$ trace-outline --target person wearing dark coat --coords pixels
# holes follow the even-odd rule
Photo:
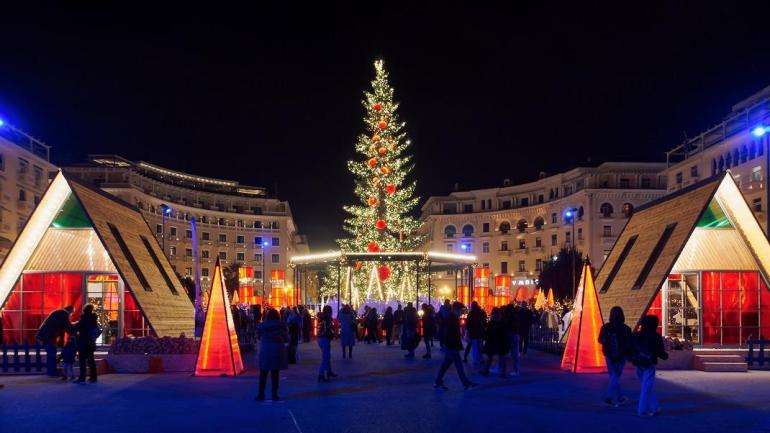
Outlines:
[[[263,322],[259,324],[257,329],[260,339],[259,364],[260,373],[259,384],[259,392],[256,400],[261,401],[265,401],[265,391],[268,373],[271,375],[271,392],[273,401],[278,401],[279,371],[284,370],[288,368],[288,361],[286,344],[289,340],[288,330],[285,322],[281,321],[280,313],[276,309],[271,309],[267,313]]]
[[[401,345],[401,341],[402,331],[404,320],[404,312],[401,304],[399,303],[396,310],[393,312],[394,318],[394,330],[393,334],[398,340]]]
[[[454,364],[458,375],[466,391],[467,390],[477,386],[466,377],[460,356],[460,352],[463,348],[461,336],[460,323],[460,316],[464,307],[461,302],[454,302],[452,309],[447,315],[444,322],[445,331],[444,340],[444,359],[440,367],[434,383],[434,389],[448,390],[444,382],[444,376],[449,367]]]
[[[432,307],[427,304],[422,304],[421,308],[423,312],[422,320],[423,330],[423,337],[425,344],[426,350],[426,354],[423,355],[423,359],[431,359],[431,348],[434,335],[435,331],[435,318]]]
[[[318,336],[317,340],[321,353],[321,363],[319,369],[318,382],[328,382],[329,378],[339,376],[331,370],[331,341],[335,335],[332,317],[332,310],[331,306],[327,305],[323,307],[322,311],[319,315],[318,322]]]
[[[653,416],[659,414],[660,410],[654,388],[657,362],[659,358],[664,360],[668,358],[661,335],[656,332],[659,322],[657,316],[647,315],[642,318],[640,331],[633,334],[632,343],[632,363],[637,367],[637,375],[640,381],[640,394],[638,406],[638,416]]]
[[[312,317],[307,307],[303,307],[302,317],[303,317],[302,323],[303,327],[303,342],[310,342],[313,326],[313,322]]]
[[[80,383],[85,382],[86,370],[87,365],[90,372],[88,381],[92,383],[97,382],[97,374],[94,356],[96,345],[96,339],[101,332],[97,320],[97,316],[93,313],[94,307],[91,303],[84,306],[80,319],[74,327],[74,331],[77,333],[76,342],[78,352],[80,372],[79,379],[75,382]]]
[[[411,359],[415,357],[414,351],[419,343],[417,331],[418,318],[417,311],[411,302],[409,302],[403,311],[404,322],[401,339],[401,346],[402,350],[406,350],[409,352],[404,356]]]
[[[520,336],[519,329],[518,308],[511,304],[505,306],[503,313],[503,319],[506,325],[506,329],[510,344],[510,352],[512,360],[512,369],[511,376],[517,376],[520,374],[519,369],[519,359]]]
[[[366,319],[367,333],[367,342],[373,342],[379,344],[381,341],[380,336],[378,330],[378,316],[376,308],[371,308],[368,314]]]
[[[481,358],[481,350],[486,327],[486,314],[476,301],[473,301],[471,305],[471,309],[467,316],[466,326],[467,328],[467,336],[470,343],[470,353],[472,354],[473,364],[476,365],[480,365],[482,361]],[[467,362],[468,351],[467,349],[463,360]]]
[[[519,321],[518,326],[520,338],[520,352],[522,355],[526,355],[528,347],[530,329],[535,320],[533,312],[528,307],[526,303],[522,301],[517,315]]]
[[[437,314],[435,318],[437,326],[437,336],[441,347],[444,348],[443,335],[444,334],[443,327],[443,323],[447,315],[451,309],[451,304],[449,299],[445,299]]]
[[[389,346],[393,344],[393,336],[394,318],[393,311],[392,307],[388,306],[384,314],[382,322],[382,327],[385,334],[386,341],[386,345]]]
[[[625,403],[628,399],[622,395],[619,382],[627,359],[631,354],[631,346],[632,331],[625,323],[625,318],[622,308],[618,306],[614,306],[610,311],[609,322],[602,326],[598,339],[598,341],[602,346],[602,351],[605,357],[609,376],[609,383],[606,396],[605,403],[610,406],[616,407]]]
[[[499,308],[493,308],[491,315],[491,320],[486,330],[484,352],[487,356],[486,364],[481,373],[484,375],[489,375],[489,371],[494,356],[498,356],[499,360],[500,372],[501,377],[506,377],[506,363],[505,356],[510,350],[510,340],[507,333],[506,324],[503,319],[502,312]]]
[[[356,329],[356,321],[354,313],[349,305],[343,305],[343,306],[338,314],[339,330],[339,334],[342,351],[342,358],[345,359],[348,355],[351,360],[352,356],[353,347],[356,343],[355,333]]]
[[[57,362],[57,352],[56,342],[65,332],[72,333],[73,326],[69,318],[74,310],[74,306],[68,305],[62,309],[56,310],[50,313],[38,330],[36,339],[44,345],[46,352],[46,374],[50,377],[59,377],[56,366]]]

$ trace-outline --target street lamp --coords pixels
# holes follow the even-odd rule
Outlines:
[[[265,264],[266,256],[265,251],[269,244],[268,241],[263,241],[262,244],[262,301],[263,307],[264,309],[265,299],[265,287],[266,271]]]
[[[765,171],[764,175],[765,189],[765,199],[766,227],[766,235],[770,240],[770,188],[768,188],[768,170],[770,170],[770,144],[765,152]],[[752,135],[760,140],[759,146],[764,146],[760,139],[768,133],[769,128],[763,125],[757,125],[752,131]],[[768,141],[769,145],[770,141]]]
[[[166,204],[161,204],[160,209],[161,207],[162,219],[162,234],[161,232],[162,248],[165,254],[166,254],[165,245],[165,232],[166,234],[165,225],[166,216],[171,214],[172,208]]]
[[[572,275],[573,287],[573,301],[576,294],[576,289],[577,281],[576,283],[575,264],[575,256],[577,251],[575,245],[576,234],[575,229],[575,222],[576,216],[578,209],[574,208],[570,208],[564,211],[564,216],[566,221],[571,222],[572,228],[570,243],[572,262],[571,271]]]

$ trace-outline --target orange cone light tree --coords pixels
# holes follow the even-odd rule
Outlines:
[[[562,370],[578,373],[601,373],[607,371],[606,363],[601,346],[597,341],[602,323],[602,317],[589,260],[585,260],[571,316],[569,330],[561,364]]]
[[[234,376],[243,372],[244,368],[232,315],[226,291],[224,277],[219,260],[217,260],[209,296],[203,333],[195,369],[194,376],[224,376],[229,375]]]

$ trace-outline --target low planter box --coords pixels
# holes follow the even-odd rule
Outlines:
[[[671,350],[667,352],[670,357],[666,360],[658,359],[657,369],[664,370],[688,370],[692,368],[692,363],[694,355],[694,352],[690,350]]]
[[[150,372],[150,356],[141,354],[108,354],[106,359],[108,364],[116,373],[146,373]]]
[[[154,355],[149,355],[154,359],[159,359],[159,369],[163,372],[190,372],[194,371],[197,354],[156,354]]]

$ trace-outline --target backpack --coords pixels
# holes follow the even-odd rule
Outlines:
[[[624,354],[621,348],[620,336],[616,330],[606,327],[604,337],[602,343],[605,355],[609,358],[615,361],[623,360]]]
[[[632,364],[635,366],[645,368],[653,365],[654,355],[652,348],[650,346],[650,340],[646,338],[640,333],[634,335],[633,343]]]

